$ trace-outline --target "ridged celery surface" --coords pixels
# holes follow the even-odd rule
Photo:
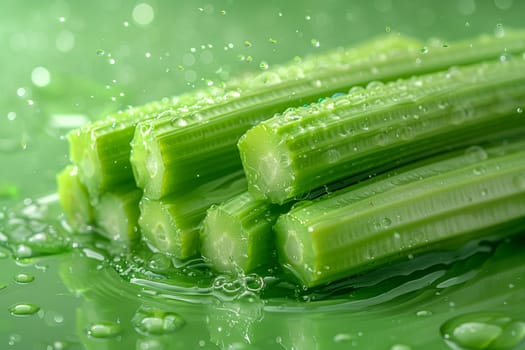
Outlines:
[[[186,259],[196,256],[200,250],[199,231],[207,210],[211,206],[222,202],[246,190],[246,180],[241,170],[233,174],[219,178],[212,182],[190,191],[183,195],[174,195],[165,197],[159,200],[154,200],[144,197],[140,202],[140,214],[139,223],[144,241],[149,245],[152,250],[161,252],[175,257],[179,259]]]
[[[69,222],[74,229],[80,230],[94,223],[94,209],[90,202],[88,193],[85,187],[80,181],[77,167],[73,165],[69,165],[57,175],[57,190],[61,206]]]
[[[274,265],[276,261],[275,239],[272,228],[279,215],[285,212],[288,206],[281,207],[262,200],[256,200],[246,191],[220,204],[214,205],[209,209],[203,222],[200,236],[201,240],[201,253],[204,258],[209,261],[215,270],[223,272],[234,272],[241,270],[247,273],[261,267]]]
[[[131,184],[127,186],[123,186],[111,191],[105,192],[100,198],[99,202],[95,207],[95,215],[99,233],[111,240],[123,242],[135,241],[140,237],[138,224],[139,212],[139,202],[142,195],[142,192]]]
[[[507,52],[522,52],[525,48],[525,35],[521,32],[497,38],[485,36],[462,42],[453,43],[446,47],[428,44],[428,49],[422,50],[420,43],[397,37],[390,37],[368,42],[347,51],[342,51],[264,73],[248,84],[250,88],[231,95],[225,101],[193,113],[177,114],[140,123],[136,130],[132,145],[131,161],[137,184],[149,198],[160,198],[170,193],[179,192],[241,168],[241,163],[235,147],[239,137],[248,129],[259,122],[286,108],[312,102],[335,93],[346,92],[352,86],[365,84],[375,80],[391,80],[416,74],[444,69],[452,65],[461,65],[498,57]]]
[[[472,146],[463,151],[457,151],[422,161],[347,188],[316,200],[305,202],[279,218],[275,226],[279,258],[284,266],[288,268],[307,286],[311,287],[366,271],[374,267],[394,260],[410,258],[410,254],[433,249],[437,246],[446,247],[447,242],[482,238],[497,232],[513,233],[521,231],[525,222],[525,141],[523,132],[520,139],[491,146]]]
[[[71,131],[68,135],[70,160],[78,166],[81,180],[85,185],[92,199],[96,198],[105,192],[111,190],[117,186],[134,182],[129,159],[131,150],[130,143],[133,137],[136,124],[141,120],[159,117],[166,113],[172,113],[176,110],[190,111],[198,101],[212,101],[215,95],[224,95],[224,89],[214,88],[207,91],[200,91],[182,95],[171,99],[166,98],[160,101],[151,103],[119,112],[75,130]]]
[[[424,75],[385,84],[371,84],[366,88],[353,89],[348,95],[327,99],[309,106],[291,109],[259,124],[247,132],[238,143],[251,194],[279,204],[304,195],[324,185],[347,178],[357,177],[388,169],[443,150],[489,139],[506,130],[523,127],[523,113],[521,107],[525,97],[525,57],[520,56],[512,59],[477,64]]]

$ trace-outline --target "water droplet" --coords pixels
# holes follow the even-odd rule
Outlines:
[[[495,32],[494,32],[496,37],[499,38],[501,38],[505,36],[505,30],[502,24],[501,23],[497,23],[499,24],[496,24]]]
[[[517,106],[516,111],[518,114],[522,114],[523,112],[523,108],[522,107],[518,107]]]
[[[320,47],[320,42],[316,39],[312,38],[310,42],[311,42],[312,46],[317,47],[315,48]]]
[[[34,304],[26,303],[20,303],[14,305],[9,308],[9,313],[10,311],[11,315],[18,316],[27,316],[32,315],[36,313],[40,310],[40,307]]]
[[[366,131],[369,130],[369,122],[367,118],[365,118],[365,119],[359,122],[359,126],[362,130]]]
[[[425,317],[432,316],[432,312],[427,310],[421,310],[416,312],[416,316],[421,317]]]
[[[17,283],[24,284],[28,283],[33,282],[35,278],[33,275],[25,273],[21,273],[17,275],[16,275],[14,279]]]
[[[465,151],[465,156],[467,157],[467,161],[470,163],[474,163],[486,160],[488,156],[487,152],[480,146],[469,146]]]
[[[389,26],[385,26],[385,32],[390,33],[391,31],[391,27]]]
[[[390,350],[411,350],[411,347],[407,345],[401,344],[395,344],[391,346]]]
[[[245,48],[246,47],[251,47],[252,45],[252,43],[251,42],[246,40],[247,41],[244,41]]]
[[[102,56],[105,55],[105,50],[101,49],[97,49],[96,51],[96,55],[98,56]]]
[[[336,334],[333,339],[335,343],[345,342],[353,340],[355,338],[352,334],[344,333],[338,333],[340,334]]]
[[[335,149],[331,149],[327,151],[326,151],[325,155],[326,159],[326,161],[330,164],[338,162],[341,159],[341,155],[339,151]]]
[[[148,263],[148,267],[154,272],[162,272],[166,271],[171,268],[172,264],[171,260],[166,256],[162,254],[158,253],[157,254],[153,254]]]
[[[423,46],[425,47],[421,48],[421,52],[422,54],[426,54],[430,51],[429,50],[427,46]]]
[[[266,61],[262,61],[259,65],[259,68],[263,70],[267,70],[269,69],[269,65]]]
[[[476,175],[481,175],[485,173],[486,172],[486,168],[483,166],[478,166],[473,169],[473,174]]]
[[[132,323],[134,324],[134,328],[140,333],[146,335],[159,335],[172,333],[182,328],[185,323],[184,319],[178,314],[171,312],[166,312],[162,310],[144,308],[140,308],[133,318]]]
[[[273,38],[269,38],[268,41],[272,44],[276,44],[277,42],[277,40]]]
[[[93,324],[87,329],[87,334],[94,338],[108,338],[113,337],[117,335],[121,332],[121,328],[117,324],[110,322],[103,322],[99,323]]]
[[[440,330],[443,337],[448,344],[453,348],[466,349],[512,349],[519,345],[525,338],[525,321],[516,320],[507,315],[498,313],[474,313],[458,316],[451,319],[443,324]]]

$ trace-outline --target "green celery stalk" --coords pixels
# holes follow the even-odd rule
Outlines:
[[[78,166],[80,179],[87,189],[92,200],[120,185],[134,182],[133,175],[129,160],[131,148],[130,143],[133,137],[136,124],[141,120],[155,118],[179,111],[190,111],[197,107],[199,103],[213,103],[216,95],[223,95],[225,91],[221,88],[213,88],[206,91],[193,92],[169,99],[167,98],[138,107],[131,108],[108,116],[101,120],[86,125],[70,132],[67,136],[69,143],[70,160]]]
[[[114,190],[106,192],[100,197],[99,201],[95,207],[95,211],[96,225],[100,228],[99,233],[111,240],[123,242],[129,242],[136,241],[140,237],[138,224],[139,212],[139,203],[142,193],[141,191],[132,185],[120,187]]]
[[[132,142],[131,162],[138,186],[143,189],[146,196],[157,199],[169,194],[184,191],[216,177],[239,169],[242,165],[234,146],[240,136],[248,129],[259,122],[288,107],[302,105],[374,80],[392,80],[417,74],[445,69],[452,65],[460,65],[478,62],[497,57],[507,52],[520,52],[525,49],[525,34],[518,32],[499,38],[486,36],[466,41],[454,43],[447,47],[429,45],[428,51],[422,52],[420,46],[411,42],[407,43],[397,38],[382,39],[369,42],[350,50],[314,59],[306,64],[308,75],[303,70],[303,64],[289,66],[275,72],[266,72],[254,80],[252,90],[242,91],[224,102],[191,114],[178,114],[139,123]]]
[[[509,234],[521,231],[525,220],[525,141],[522,132],[517,140],[506,140],[500,144],[487,147],[473,146],[411,164],[407,166],[312,201],[306,201],[279,218],[275,226],[279,258],[283,266],[291,270],[305,286],[311,287],[360,273],[393,261],[408,258],[414,254],[470,239],[478,239],[489,236],[495,232],[505,232]]]
[[[354,177],[358,179],[444,150],[490,139],[507,130],[523,127],[523,116],[519,106],[525,97],[525,58],[519,57],[508,61],[483,63],[415,77],[385,84],[371,84],[366,88],[353,89],[347,96],[326,99],[319,103],[289,110],[257,125],[243,135],[238,145],[249,185],[249,191],[256,197],[279,203],[307,196],[309,192],[328,184]]]
[[[187,259],[196,256],[200,250],[199,231],[207,210],[210,206],[224,201],[246,190],[246,180],[241,170],[233,174],[222,177],[182,195],[167,196],[159,200],[154,200],[144,197],[140,202],[140,213],[139,224],[143,238],[153,251],[161,252],[179,259]]]
[[[77,167],[73,165],[69,165],[57,175],[57,190],[60,203],[69,222],[75,230],[83,230],[94,223],[94,209],[90,202],[88,193],[84,185],[80,182]]]
[[[209,262],[215,270],[223,272],[234,272],[241,270],[246,273],[251,272],[262,267],[272,266],[276,264],[276,252],[272,228],[279,215],[285,212],[290,206],[280,206],[261,200],[256,200],[246,191],[220,204],[211,206],[202,224],[200,235],[202,256]]]

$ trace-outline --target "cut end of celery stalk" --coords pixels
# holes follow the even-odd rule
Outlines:
[[[104,236],[111,240],[125,242],[136,241],[139,237],[138,219],[139,215],[138,205],[141,195],[141,191],[133,187],[125,187],[113,192],[107,192],[101,198],[95,209],[95,213],[97,224],[101,229],[100,233]]]
[[[202,256],[212,264],[214,269],[220,272],[234,272],[239,269],[245,270],[248,259],[248,242],[246,238],[238,237],[243,230],[241,222],[223,210],[218,206],[213,206],[208,210],[206,218],[203,222],[201,234],[201,250]]]
[[[75,230],[81,230],[94,222],[94,210],[90,202],[88,193],[86,189],[79,180],[78,171],[78,167],[73,165],[69,165],[57,175],[57,183],[59,200],[69,222]]]
[[[70,159],[78,168],[78,172],[80,180],[85,186],[88,192],[92,198],[96,198],[100,193],[99,189],[101,186],[101,172],[100,163],[96,149],[97,144],[92,141],[91,132],[81,129],[77,129],[68,134],[68,140],[70,147]]]
[[[238,146],[241,156],[243,166],[248,182],[248,187],[249,191],[255,198],[268,200],[274,203],[282,204],[289,198],[288,193],[292,191],[294,180],[294,174],[292,169],[285,142],[282,138],[277,136],[269,126],[263,124],[259,124],[248,131],[239,141]]]
[[[162,156],[157,144],[153,138],[149,137],[151,126],[146,122],[137,126],[131,146],[131,155],[130,159],[135,180],[138,187],[144,190],[144,195],[150,198],[160,198],[162,194],[162,186],[164,177],[165,169]]]
[[[311,234],[303,224],[291,215],[285,215],[279,217],[275,225],[276,239],[276,245],[280,262],[283,267],[290,271],[301,281],[310,281],[315,280],[315,273],[313,266],[308,266],[308,262],[313,261],[313,251],[312,247],[304,244],[310,241],[307,236]]]
[[[165,204],[162,200],[153,200],[143,197],[140,203],[140,210],[139,225],[143,239],[153,251],[160,252],[164,254],[172,256],[178,259],[187,259],[193,257],[198,254],[199,248],[199,240],[198,227],[183,228],[175,219],[176,216],[171,213],[170,206]]]

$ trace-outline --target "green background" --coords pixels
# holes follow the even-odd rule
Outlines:
[[[524,26],[525,0],[466,0],[274,1],[126,1],[122,0],[54,1],[1,0],[0,7],[0,218],[4,223],[0,228],[0,242],[18,226],[5,224],[10,213],[22,211],[37,200],[55,192],[55,174],[68,162],[65,135],[71,128],[120,109],[225,81],[231,76],[261,69],[261,63],[271,65],[339,46],[346,46],[385,32],[422,38],[438,37],[450,40]],[[168,302],[162,298],[136,296],[145,292],[142,288],[122,282],[107,269],[97,269],[97,261],[75,253],[44,258],[15,261],[6,248],[0,261],[0,349],[104,348],[108,347],[148,349],[173,348],[239,348],[329,349],[334,348],[395,349],[396,344],[414,348],[447,349],[439,333],[439,324],[461,312],[479,311],[488,308],[525,313],[524,283],[516,254],[507,260],[493,257],[485,268],[472,269],[483,272],[460,289],[453,287],[447,300],[434,296],[434,288],[443,276],[432,269],[410,281],[420,286],[420,292],[377,307],[368,307],[374,300],[348,305],[343,301],[331,301],[331,306],[302,306],[293,302],[280,310],[276,303],[254,300],[217,304],[199,301],[195,304]],[[175,311],[186,319],[185,327],[173,334],[155,337],[142,335],[130,323],[134,313],[145,306]],[[108,340],[97,340],[85,335],[90,323],[106,319],[119,324],[123,331]],[[9,314],[8,307],[17,302],[30,302],[40,305],[41,311],[31,317],[16,317]],[[20,272],[30,273],[36,277],[34,282],[20,285],[13,277]],[[414,316],[424,305],[434,309],[430,318]],[[467,302],[481,288],[487,293],[478,295],[479,304]],[[491,275],[491,271],[501,266],[507,271]],[[472,271],[463,265],[458,271]],[[519,308],[508,306],[512,300]]]

